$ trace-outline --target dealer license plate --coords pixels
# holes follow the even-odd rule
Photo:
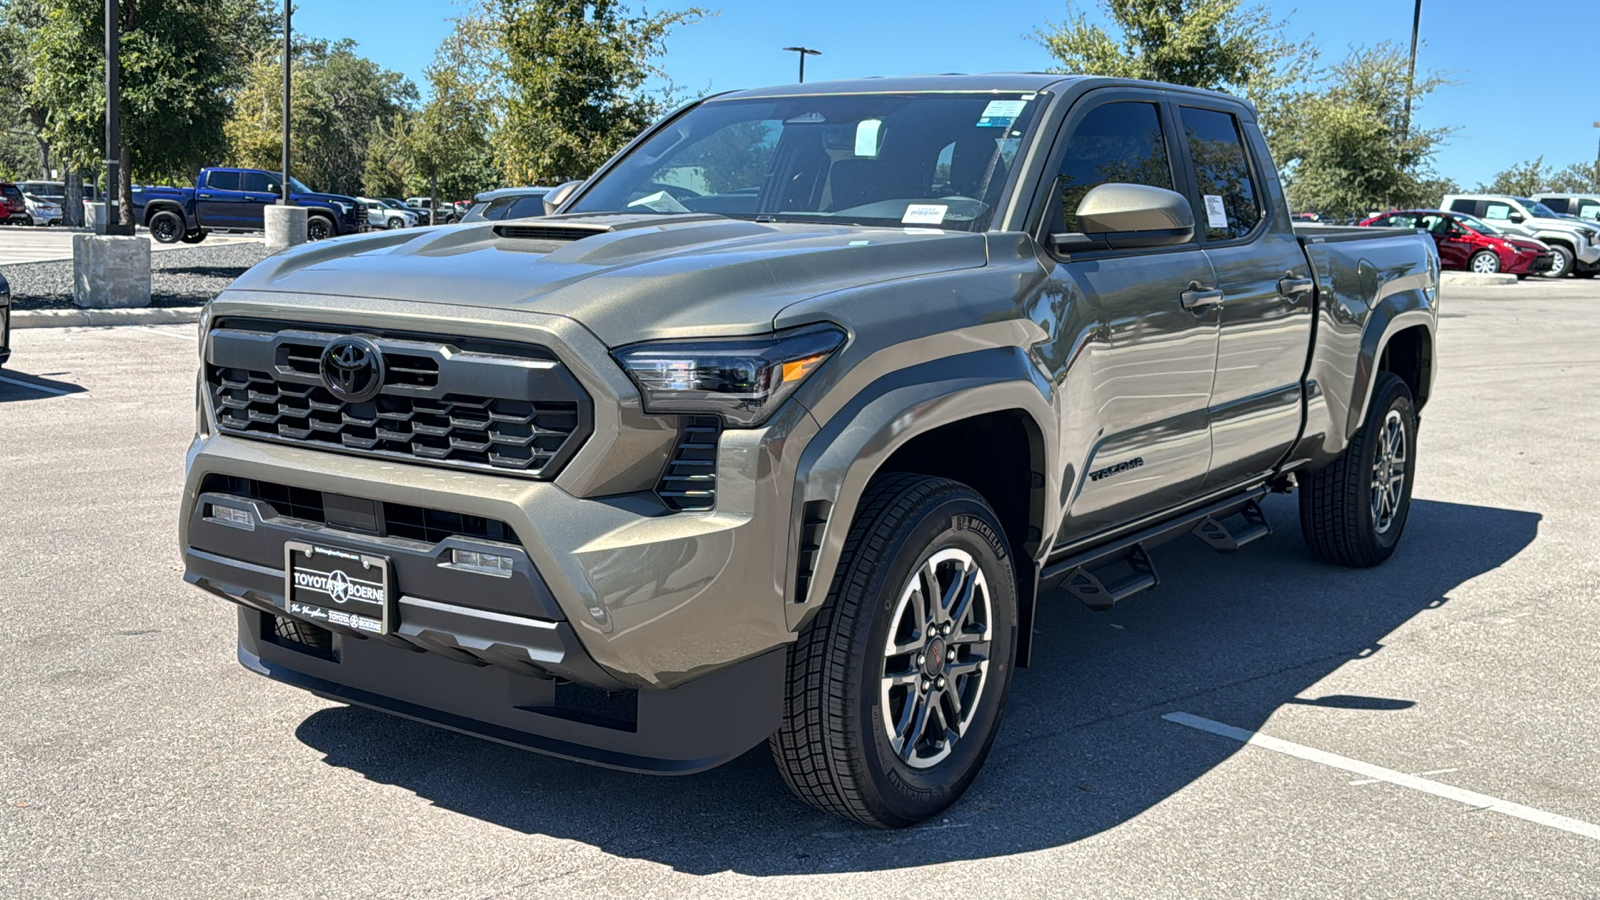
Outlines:
[[[289,615],[317,623],[362,633],[385,634],[390,631],[394,604],[390,587],[389,558],[300,542],[286,542],[284,609]]]

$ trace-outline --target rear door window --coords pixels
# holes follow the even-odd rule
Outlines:
[[[1180,112],[1205,216],[1207,241],[1224,241],[1242,238],[1253,232],[1264,216],[1259,193],[1254,181],[1237,120],[1232,114],[1208,109],[1182,107]]]
[[[1111,102],[1092,110],[1073,128],[1059,172],[1058,186],[1065,232],[1080,232],[1076,211],[1084,196],[1095,186],[1110,183],[1127,183],[1174,189],[1173,175],[1158,107],[1149,102]]]
[[[1565,198],[1548,198],[1542,201],[1546,206],[1558,213],[1565,213],[1569,212],[1569,201]]]
[[[253,172],[242,173],[242,190],[250,192],[271,193],[280,193],[280,185],[272,178],[265,173]]]
[[[543,195],[524,196],[515,198],[504,218],[522,218],[540,216],[544,215]]]
[[[240,173],[236,171],[212,171],[207,178],[207,186],[213,190],[228,191],[241,191],[241,180]]]

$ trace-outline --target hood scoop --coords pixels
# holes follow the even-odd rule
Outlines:
[[[607,225],[571,224],[521,224],[517,225],[498,225],[493,228],[494,233],[501,238],[555,241],[576,241],[588,237],[613,231],[614,229]]]

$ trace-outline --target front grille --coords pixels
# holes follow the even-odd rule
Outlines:
[[[389,502],[378,503],[383,515],[377,528],[380,536],[398,537],[435,544],[447,538],[457,536],[522,545],[509,524],[494,519]],[[265,503],[281,516],[318,524],[326,524],[324,492],[234,476],[211,474],[202,479],[201,492],[225,494]]]
[[[548,478],[573,454],[591,429],[590,400],[562,364],[541,348],[505,343],[362,333],[383,353],[385,378],[378,396],[364,402],[346,402],[333,395],[320,375],[322,350],[341,333],[224,322],[209,335],[207,378],[220,431],[232,435],[442,466],[471,468]]]
[[[674,453],[658,485],[657,496],[669,507],[678,511],[707,510],[714,508],[716,503],[716,451],[722,427],[720,419],[714,416],[698,416],[688,418]]]

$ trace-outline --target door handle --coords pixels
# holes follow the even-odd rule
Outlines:
[[[1223,290],[1203,288],[1200,282],[1191,282],[1190,288],[1180,295],[1182,305],[1184,309],[1194,311],[1222,304],[1225,298]]]
[[[1284,297],[1296,301],[1300,295],[1311,292],[1315,286],[1314,280],[1308,277],[1304,278],[1295,277],[1291,274],[1278,281],[1278,292]]]
[[[214,196],[208,193],[201,193],[197,195],[199,199],[210,199]]]

